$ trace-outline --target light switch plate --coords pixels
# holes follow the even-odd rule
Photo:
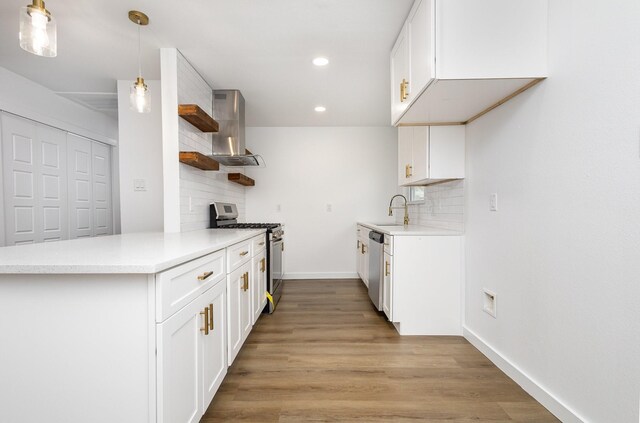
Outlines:
[[[498,209],[498,194],[496,193],[494,193],[490,195],[490,211],[497,211]]]

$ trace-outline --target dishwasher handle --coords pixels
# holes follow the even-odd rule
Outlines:
[[[382,244],[384,241],[384,234],[379,232],[371,231],[369,233],[369,239],[375,242]]]

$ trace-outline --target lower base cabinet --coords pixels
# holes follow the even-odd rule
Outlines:
[[[254,325],[257,321],[266,305],[267,300],[266,293],[267,289],[266,256],[266,250],[262,248],[262,251],[256,254],[252,259],[252,273],[253,279],[251,287],[252,297],[252,321]]]
[[[158,359],[157,363],[158,403],[157,423],[197,423],[206,410],[226,374],[227,368],[226,351],[226,285],[223,279],[163,323],[157,325]]]
[[[383,262],[383,287],[382,285],[383,293],[383,311],[389,320],[393,322],[393,310],[392,306],[393,302],[393,288],[392,290],[393,282],[393,256],[386,252],[385,251]]]
[[[251,261],[247,261],[227,276],[228,314],[228,326],[229,330],[228,339],[228,365],[232,364],[252,328],[253,321],[251,303]]]
[[[392,248],[384,253],[385,271],[383,294],[383,310],[401,335],[462,335],[461,305],[462,267],[462,238],[458,236],[394,236]]]

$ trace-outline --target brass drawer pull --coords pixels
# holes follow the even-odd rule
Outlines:
[[[209,271],[204,273],[203,274],[198,276],[197,278],[199,281],[203,281],[210,277],[213,273],[213,271]]]
[[[205,307],[204,311],[201,311],[199,314],[204,316],[204,328],[201,328],[200,331],[207,335],[209,334],[209,308]]]
[[[242,290],[246,292],[248,290],[249,286],[249,274],[250,273],[246,272],[242,275],[243,280],[243,284],[241,288]]]
[[[208,308],[209,312],[209,330],[212,331],[214,330],[214,319],[213,304],[210,304]]]
[[[258,245],[260,246],[265,245],[265,242],[260,242]]]
[[[387,260],[385,263],[385,276],[389,276],[390,274],[390,264]]]
[[[248,254],[248,251],[244,251],[240,253],[240,256],[244,256]]]
[[[265,272],[266,270],[266,259],[264,258],[262,258],[260,262],[261,264],[261,272]]]

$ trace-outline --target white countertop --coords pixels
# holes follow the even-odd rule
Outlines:
[[[364,222],[356,222],[360,225],[367,227],[376,231],[395,236],[462,236],[464,232],[448,229],[417,225],[399,225],[391,223],[387,224],[375,224]]]
[[[264,229],[245,229],[241,230],[223,229],[208,229],[182,233],[139,233],[88,238],[54,242],[5,247],[0,248],[0,274],[85,274],[138,273],[149,274],[158,272],[264,233]]]

